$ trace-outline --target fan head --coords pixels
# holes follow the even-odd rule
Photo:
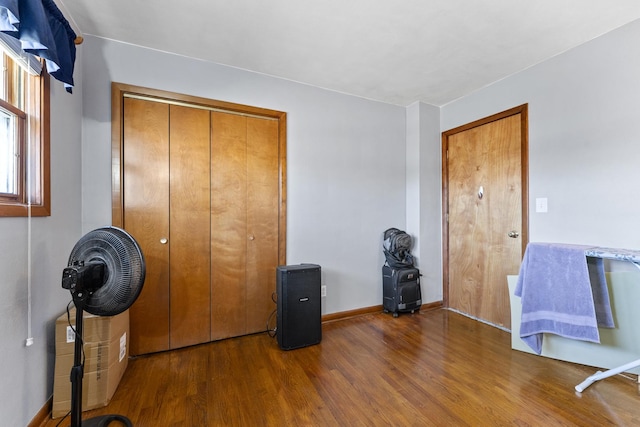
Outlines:
[[[125,231],[116,227],[104,227],[92,231],[84,235],[75,245],[69,257],[68,267],[63,270],[63,288],[69,289],[72,294],[75,305],[94,315],[107,316],[117,315],[126,310],[134,303],[141,291],[144,283],[146,270],[144,258],[139,246],[133,237]]]

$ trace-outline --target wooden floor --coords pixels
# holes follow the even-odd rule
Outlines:
[[[322,344],[281,352],[275,339],[263,334],[233,339],[132,359],[113,399],[107,408],[85,412],[82,418],[111,413],[126,415],[136,427],[247,426],[571,426],[640,425],[640,396],[635,376],[618,376],[598,382],[580,394],[573,387],[595,372],[594,368],[549,359],[511,350],[509,333],[446,310],[441,309],[392,317],[387,314],[373,314],[324,324]],[[56,426],[60,419],[48,421],[47,427]],[[67,417],[61,425],[70,425]]]

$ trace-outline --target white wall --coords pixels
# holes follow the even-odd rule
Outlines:
[[[443,297],[442,276],[442,224],[441,219],[442,213],[441,144],[439,127],[440,108],[423,103],[417,102],[407,107],[406,164],[407,162],[406,185],[407,220],[406,231],[414,237],[414,246],[412,253],[422,276],[421,283],[423,303],[441,301]]]
[[[322,307],[325,314],[382,304],[381,271],[383,260],[381,245],[382,232],[390,226],[405,226],[405,109],[250,72],[93,37],[85,37],[85,83],[83,163],[90,166],[83,169],[83,231],[111,223],[111,126],[110,85],[113,81],[287,112],[287,264],[307,262],[321,265],[328,294]]]
[[[51,395],[53,384],[53,371],[55,356],[54,323],[57,317],[65,311],[67,303],[71,300],[70,294],[61,287],[62,269],[67,266],[68,257],[81,232],[81,170],[80,155],[82,104],[81,64],[76,70],[75,76],[77,84],[73,95],[66,93],[61,83],[51,79],[51,92],[51,216],[31,219],[31,266],[29,270],[29,220],[25,218],[0,218],[0,269],[2,273],[0,281],[0,319],[0,373],[2,384],[0,391],[0,412],[3,426],[26,426]],[[30,319],[34,344],[30,347],[25,347],[25,341],[29,334],[28,327]],[[31,280],[31,316],[29,312],[29,276]]]
[[[640,248],[640,234],[636,225],[640,212],[640,197],[637,183],[640,179],[640,65],[640,20],[619,29],[443,107],[441,113],[441,127],[443,131],[524,103],[529,103],[529,167],[530,241],[562,242],[623,248]],[[535,213],[535,200],[539,197],[548,197],[548,213]]]

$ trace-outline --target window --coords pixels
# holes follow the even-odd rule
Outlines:
[[[2,58],[2,71],[0,75],[0,216],[50,216],[49,151],[49,78],[46,72],[36,75],[30,74],[0,47]]]

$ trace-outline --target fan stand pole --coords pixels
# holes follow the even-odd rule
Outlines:
[[[82,422],[81,417],[82,388],[83,372],[84,368],[82,363],[83,341],[83,312],[82,305],[76,303],[76,322],[75,333],[76,333],[74,349],[74,365],[72,368],[70,377],[71,381],[71,427],[80,427]]]
[[[76,300],[76,336],[74,348],[74,365],[71,371],[72,394],[71,399],[71,423],[70,427],[107,427],[111,422],[116,421],[127,427],[133,427],[133,425],[127,417],[120,415],[104,415],[88,419],[83,422],[81,418],[82,412],[82,384],[84,369],[82,362],[83,328],[83,313],[82,304]]]

